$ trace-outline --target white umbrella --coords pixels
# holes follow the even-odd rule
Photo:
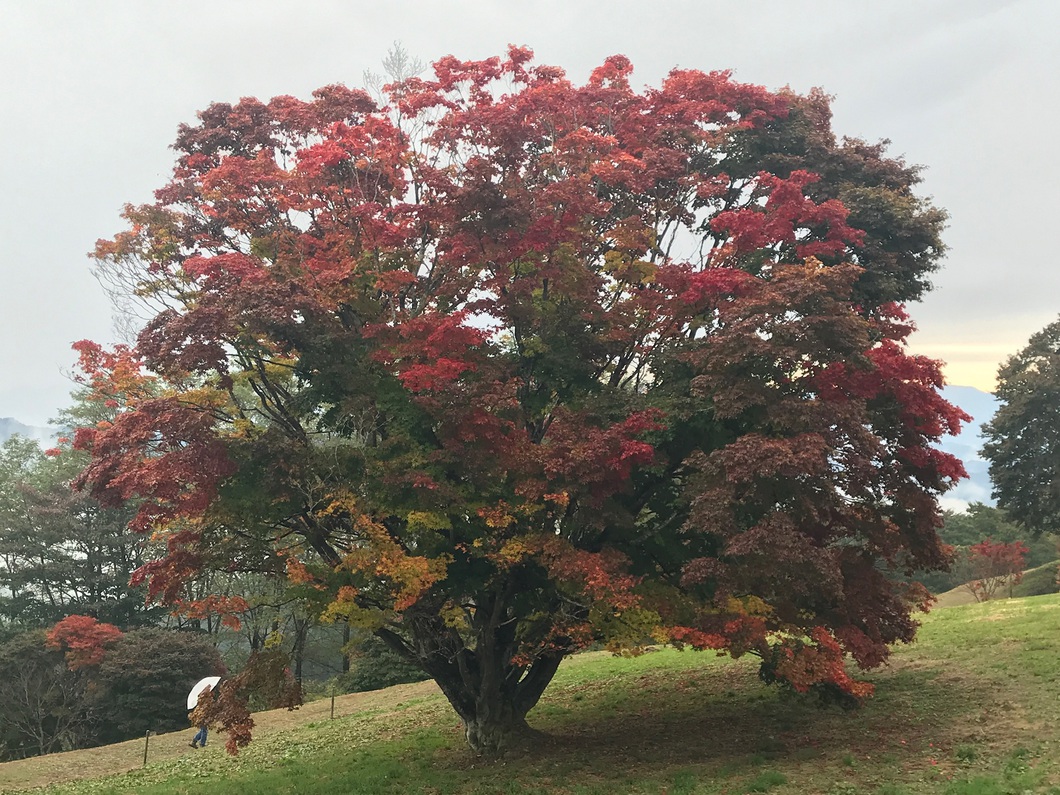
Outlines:
[[[189,710],[194,709],[197,705],[199,697],[207,688],[214,688],[220,681],[221,676],[210,676],[202,679],[194,685],[188,695],[187,702],[187,706]]]

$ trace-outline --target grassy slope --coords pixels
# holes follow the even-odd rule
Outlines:
[[[1012,595],[1016,597],[1035,596],[1056,593],[1060,590],[1057,581],[1057,569],[1060,562],[1052,561],[1035,568],[1024,571],[1021,582],[1013,586]],[[963,584],[946,592],[937,595],[936,607],[950,607],[971,604],[976,601],[970,589]]]
[[[531,720],[554,740],[536,753],[490,765],[473,758],[464,748],[455,716],[428,684],[414,685],[340,700],[338,711],[355,710],[331,721],[324,701],[292,714],[262,714],[258,739],[235,760],[226,756],[216,741],[204,754],[181,745],[191,733],[158,739],[159,754],[172,757],[123,775],[62,785],[48,791],[59,793],[422,793],[609,793],[769,793],[998,795],[1060,792],[1060,722],[1055,715],[1060,698],[1060,596],[1053,595],[939,610],[927,618],[918,643],[898,650],[891,666],[873,675],[879,692],[860,712],[844,713],[758,684],[752,661],[719,659],[697,654],[662,651],[627,660],[594,653],[568,660]],[[47,778],[25,778],[71,754],[0,765],[0,790],[9,791]],[[88,752],[113,770],[129,769],[129,752],[143,741],[122,752],[122,745]],[[21,779],[7,774],[18,765]]]

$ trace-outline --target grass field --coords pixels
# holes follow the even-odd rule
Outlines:
[[[294,713],[263,713],[254,743],[237,758],[227,757],[217,736],[204,752],[187,747],[191,731],[151,739],[151,762],[141,770],[143,741],[0,765],[0,792],[19,792],[58,781],[42,791],[58,793],[257,793],[339,793],[528,794],[657,793],[661,795],[769,793],[1003,795],[1060,792],[1060,595],[1052,595],[940,609],[928,616],[917,643],[898,649],[890,666],[872,675],[878,694],[860,711],[848,713],[759,684],[753,662],[665,650],[626,660],[595,652],[569,659],[530,720],[552,740],[531,754],[490,764],[475,758],[465,748],[455,716],[430,682],[340,698],[332,721],[329,701],[315,702]]]

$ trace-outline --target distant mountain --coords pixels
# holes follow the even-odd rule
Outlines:
[[[991,494],[992,486],[988,472],[988,462],[980,456],[984,440],[981,434],[981,425],[992,419],[998,405],[998,400],[994,395],[972,387],[960,386],[945,386],[942,394],[950,401],[972,416],[973,420],[965,425],[958,436],[944,438],[940,445],[941,449],[958,457],[963,461],[969,477],[944,496],[941,501],[944,507],[962,511],[970,502],[982,502],[989,505],[994,504]]]
[[[51,444],[59,432],[54,428],[26,425],[12,418],[0,418],[0,444],[16,434],[34,440],[42,444]]]

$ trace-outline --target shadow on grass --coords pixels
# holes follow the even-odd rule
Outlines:
[[[549,736],[543,744],[504,766],[520,769],[520,777],[577,775],[580,780],[621,781],[636,776],[665,776],[676,770],[691,768],[701,774],[719,778],[756,773],[766,767],[808,766],[841,773],[851,760],[877,759],[878,766],[893,765],[895,755],[927,754],[931,748],[954,742],[952,728],[976,717],[993,698],[988,685],[969,680],[956,687],[947,673],[934,668],[886,671],[875,677],[878,694],[859,710],[849,711],[820,705],[817,699],[762,685],[751,666],[734,664],[702,670],[648,671],[626,682],[596,683],[560,688],[530,716],[533,724]],[[483,762],[451,745],[435,756],[434,765],[466,770]]]

